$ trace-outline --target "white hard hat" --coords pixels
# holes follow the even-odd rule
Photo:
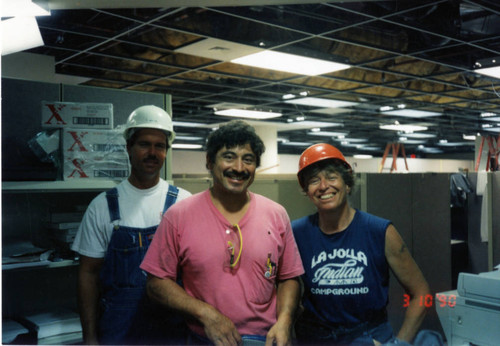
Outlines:
[[[164,131],[167,137],[169,146],[171,145],[175,137],[175,133],[173,129],[173,124],[170,115],[163,109],[153,105],[146,105],[138,108],[133,111],[128,118],[123,135],[126,140],[130,138],[134,132],[133,129],[150,128]]]

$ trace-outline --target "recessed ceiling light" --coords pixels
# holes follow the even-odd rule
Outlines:
[[[300,98],[284,101],[287,103],[297,104],[309,106],[313,107],[328,108],[337,108],[353,106],[359,103],[346,101],[345,101],[321,98],[309,97],[303,97],[305,98]]]
[[[361,138],[353,138],[345,137],[347,138],[342,138],[342,142],[343,141],[350,143],[358,143],[367,142],[368,140],[369,139]]]
[[[317,132],[309,132],[308,135],[320,136],[329,137],[335,137],[344,136],[348,133],[341,132],[325,131],[321,131]]]
[[[482,117],[492,117],[497,115],[496,113],[490,112],[483,112],[479,115]]]
[[[415,131],[424,131],[428,129],[426,126],[414,125],[394,124],[389,124],[385,125],[380,125],[379,127],[380,129],[397,131],[401,131],[407,133],[411,133]]]
[[[434,154],[443,153],[443,150],[437,148],[431,147],[419,146],[418,149],[426,153]]]
[[[353,155],[353,158],[362,159],[369,159],[373,158],[373,155],[363,154],[357,154]]]
[[[435,138],[436,136],[435,134],[429,133],[407,133],[406,132],[405,137],[412,138]]]
[[[349,65],[323,60],[295,55],[281,52],[267,50],[230,60],[234,63],[256,67],[303,75],[314,76],[350,68]]]
[[[188,127],[207,128],[212,128],[213,126],[212,124],[208,124],[191,122],[187,122],[173,121],[174,128],[177,127]]]
[[[389,111],[382,113],[385,115],[390,115],[406,117],[420,118],[438,116],[442,114],[443,113],[436,112],[432,112],[419,110],[405,109],[398,109],[400,110],[395,110]]]
[[[226,109],[222,110],[218,110],[213,113],[221,116],[238,117],[242,118],[259,119],[267,119],[280,117],[283,115],[280,113],[267,111],[269,112],[251,110],[241,109]]]
[[[474,72],[499,79],[500,79],[500,66],[496,66],[492,67],[479,69],[474,70]]]
[[[204,139],[203,137],[189,136],[176,135],[175,138],[175,140],[179,140],[194,141],[202,140]]]
[[[475,144],[472,142],[441,142],[441,141],[437,144],[440,146],[452,147],[461,146],[472,146]]]
[[[313,144],[309,142],[295,142],[289,141],[287,142],[282,142],[283,145],[294,146],[302,146],[307,147]]]
[[[487,121],[500,122],[500,117],[496,116],[497,117],[488,117],[481,120]]]
[[[379,108],[379,111],[383,112],[390,111],[394,109],[392,106],[383,106]]]
[[[173,149],[201,149],[202,147],[202,145],[198,144],[193,144],[177,143],[173,143],[172,146]]]
[[[404,144],[409,145],[424,144],[428,141],[422,140],[406,139],[408,140],[404,141]]]

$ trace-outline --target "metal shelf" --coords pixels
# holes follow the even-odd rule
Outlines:
[[[92,179],[94,180],[83,180],[61,181],[22,181],[14,182],[12,181],[2,182],[2,191],[5,192],[19,193],[26,192],[61,192],[84,191],[100,191],[109,189],[115,187],[120,181],[102,180]]]

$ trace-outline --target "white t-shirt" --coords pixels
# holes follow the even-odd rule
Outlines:
[[[153,187],[148,189],[139,189],[130,184],[128,180],[122,181],[117,187],[119,197],[118,201],[120,214],[121,219],[116,223],[123,226],[142,228],[157,226],[160,222],[169,185],[165,180],[161,179],[159,183]],[[89,205],[81,223],[71,249],[76,252],[82,255],[95,258],[103,258],[107,250],[113,229],[106,197],[106,191],[96,197]],[[192,195],[184,189],[179,188],[179,193],[176,201],[179,201]]]

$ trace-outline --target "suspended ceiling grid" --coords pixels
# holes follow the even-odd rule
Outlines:
[[[463,135],[497,135],[500,130],[500,80],[473,72],[477,62],[489,62],[500,55],[500,5],[494,0],[440,1],[378,1],[268,6],[71,9],[56,9],[47,17],[37,17],[45,45],[30,52],[55,56],[56,73],[88,78],[82,85],[171,94],[174,120],[198,124],[194,127],[176,126],[175,130],[180,135],[200,138],[196,141],[176,141],[204,144],[206,136],[214,125],[231,119],[214,114],[214,109],[237,105],[251,109],[281,112],[283,117],[261,122],[279,123],[279,153],[300,153],[312,142],[329,142],[337,146],[347,155],[360,154],[382,155],[387,143],[404,140],[406,153],[422,157],[473,157],[474,141],[463,140]],[[238,51],[238,44],[346,63],[353,66],[349,69],[313,77],[250,67],[232,63],[223,58],[209,58],[206,54],[225,54],[218,42],[225,42]],[[282,95],[307,92],[308,96],[355,102],[354,106],[328,109],[286,103]],[[392,124],[397,121],[401,124],[420,124],[429,128],[425,133],[435,135],[431,138],[416,139],[405,133],[379,129],[380,124]],[[432,111],[442,115],[426,118],[395,117],[380,111],[380,107],[391,106],[396,109],[402,103],[409,109]],[[346,132],[345,138],[313,136],[308,121],[324,122],[322,131]],[[215,44],[209,50],[191,49],[205,40]],[[481,112],[497,113],[498,117],[482,118]]]

